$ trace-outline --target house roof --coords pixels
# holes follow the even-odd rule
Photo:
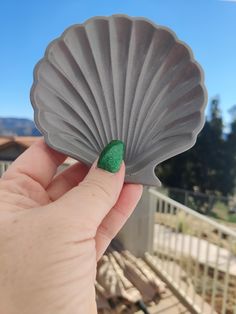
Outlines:
[[[16,143],[21,145],[27,147],[27,148],[32,144],[38,139],[42,137],[25,136],[1,136],[0,139],[0,148],[3,145],[12,143]]]

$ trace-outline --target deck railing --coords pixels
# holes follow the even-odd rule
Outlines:
[[[12,162],[10,161],[0,161],[0,178],[4,172],[5,172]]]
[[[150,199],[150,204],[155,212],[154,243],[154,254],[146,253],[146,259],[151,266],[156,269],[160,276],[167,281],[170,285],[190,307],[193,313],[219,313],[221,314],[236,313],[236,232],[225,226],[175,201],[156,190],[151,188],[149,189]]]

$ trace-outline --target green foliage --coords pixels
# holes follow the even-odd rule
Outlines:
[[[186,218],[188,218],[186,214],[182,211],[178,213],[176,218],[177,220],[177,232],[187,234],[189,234],[189,229],[191,229],[190,227],[189,220]]]
[[[215,218],[216,218],[227,221],[228,219],[229,213],[229,209],[227,205],[221,202],[217,202],[217,204],[216,202],[212,211],[213,214],[214,212]]]
[[[162,163],[157,170],[157,174],[165,186],[176,187],[188,190],[193,190],[197,187],[199,191],[203,193],[228,196],[229,194],[233,194],[236,184],[236,109],[234,110],[235,114],[232,114],[233,118],[231,125],[231,132],[226,136],[223,135],[223,121],[218,98],[214,98],[210,104],[210,112],[209,117],[206,121],[204,126],[197,139],[195,146],[189,150]]]
[[[211,217],[231,223],[236,223],[236,214],[229,213],[229,209],[228,205],[220,201],[215,203],[213,209],[210,214]]]
[[[229,215],[228,218],[228,222],[232,223],[236,223],[236,214],[232,214],[234,215]]]

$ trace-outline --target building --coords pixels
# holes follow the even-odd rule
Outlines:
[[[13,161],[36,141],[42,137],[24,136],[0,136],[0,177],[2,174]],[[75,160],[69,157],[68,157],[63,164],[59,167],[59,171],[63,170],[66,167],[76,162]]]
[[[3,161],[13,161],[31,145],[34,141],[38,139],[38,137],[34,137],[28,136],[30,137],[20,136],[2,136],[4,137],[0,137],[0,160]]]

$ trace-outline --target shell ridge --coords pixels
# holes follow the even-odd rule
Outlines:
[[[104,123],[104,121],[102,117],[103,116],[98,106],[97,105],[99,102],[98,96],[100,99],[100,96],[94,94],[94,85],[92,88],[91,84],[86,77],[88,77],[84,72],[84,68],[82,68],[71,49],[68,42],[65,42],[65,37],[63,41],[64,41],[69,53],[74,60],[81,72],[81,73],[83,76],[88,88],[88,90],[94,101],[94,108],[98,109],[97,110],[98,115],[97,115],[96,119],[99,119],[100,123],[100,128],[99,127],[100,132],[97,133],[100,139],[100,145],[101,149],[105,146],[106,140],[104,140],[106,137],[106,133],[104,127],[101,128],[101,124],[102,126]],[[80,42],[78,36],[78,35],[75,31],[75,33],[77,40],[78,45],[80,46]],[[88,41],[88,40],[86,32],[84,28],[84,26],[82,29],[87,40]],[[91,48],[88,42],[88,44],[91,52]],[[87,63],[89,61],[87,60],[83,60]],[[91,53],[91,54],[93,58],[92,51]],[[80,48],[81,50],[83,49],[81,48]],[[95,90],[96,92],[96,87]]]
[[[71,112],[72,116],[71,114],[70,119],[73,118],[74,115],[78,117],[79,119],[80,125],[82,130],[82,127],[85,127],[83,128],[84,130],[88,129],[88,127],[85,121],[79,116],[78,115],[77,111],[75,111],[72,107],[68,106],[67,109],[68,112]],[[84,133],[84,136],[86,136],[87,140],[90,144],[90,145],[96,147],[100,147],[94,139],[94,135],[89,128],[88,133],[89,137],[87,136]],[[44,100],[40,100],[40,97],[39,100],[40,101],[44,104],[43,105],[42,108],[46,107],[46,110],[44,109],[45,112],[53,113],[51,112],[54,112],[49,109],[51,108],[46,105],[45,104]],[[56,95],[54,96],[52,96],[57,98],[59,102],[65,105],[68,104],[68,103],[64,101],[64,100],[60,98]],[[58,112],[54,115],[60,116],[59,117],[63,118],[63,116],[61,116]],[[40,111],[39,114],[40,116]],[[40,84],[42,84],[41,82]],[[80,131],[81,133],[81,130]]]
[[[97,63],[97,68],[99,68],[99,75],[102,71],[104,66],[104,69],[106,66],[106,71],[100,75],[100,79],[102,88],[104,93],[104,98],[105,100],[104,107],[106,110],[110,128],[110,136],[109,141],[117,138],[117,133],[113,125],[112,121],[114,121],[115,117],[114,101],[114,89],[112,71],[111,49],[110,25],[110,19],[105,19],[105,23],[107,34],[108,43],[106,48],[105,50],[103,46],[103,52],[99,57]],[[104,51],[104,50],[107,51],[107,60],[103,59]],[[98,54],[95,55],[98,56]]]
[[[86,93],[82,87],[80,89],[80,84],[78,84],[79,92],[80,97],[83,99],[84,103],[87,107],[89,112],[91,112],[92,119],[96,129],[97,134],[99,134],[99,128],[97,122],[96,124],[96,120],[99,120],[100,124],[102,123],[101,117],[99,113],[99,111],[96,105],[96,100],[92,90],[80,66],[76,60],[73,53],[70,49],[70,48],[64,40],[62,41],[65,47],[67,51],[70,55],[73,61],[73,62],[79,71],[81,75],[83,83],[86,85],[87,89]],[[101,149],[103,146],[103,142],[102,144],[101,138],[99,138],[100,140],[99,144]],[[69,81],[70,81],[72,85],[74,85],[72,81],[66,76]],[[89,93],[90,97],[86,94]],[[77,89],[76,85],[74,87]],[[96,111],[94,114],[94,110]],[[92,98],[92,103],[91,101]]]
[[[170,120],[172,120],[173,122],[174,119],[179,117],[179,113],[180,113],[178,106],[176,106],[176,102],[178,101],[174,102],[172,101],[167,104],[166,107],[165,111],[163,111],[160,115],[157,123],[160,129],[162,129],[163,125],[163,118],[164,116]],[[201,98],[203,98],[202,94],[201,94],[196,97],[192,99],[188,100],[182,102],[181,106],[184,110],[185,109],[184,117],[192,113],[197,111],[196,104],[197,103],[199,108],[201,106],[203,99]],[[180,101],[182,98],[181,96]]]
[[[159,117],[161,110],[163,110],[163,104],[167,105],[170,98],[171,100],[172,94],[176,94],[176,88],[179,94],[175,95],[175,100],[177,100],[185,94],[189,92],[193,87],[192,85],[188,86],[188,90],[185,85],[185,90],[181,87],[180,89],[179,85],[175,85],[173,89],[171,83],[172,82],[174,82],[175,77],[179,75],[180,69],[184,69],[189,62],[186,58],[185,61],[181,63],[181,67],[176,70],[172,72],[170,67],[169,71],[163,76],[160,82],[160,85],[159,90],[162,90],[162,92],[157,93],[157,97],[150,106],[149,109],[144,116],[145,117],[142,122],[144,127],[145,126],[149,126],[149,131],[151,132],[145,133],[142,129],[138,136],[137,143],[136,147],[140,147],[139,146],[140,141],[145,141],[146,139],[153,130],[151,131],[150,125],[151,124],[153,124],[154,120],[154,115]],[[171,81],[170,82],[169,86],[165,83],[169,81]],[[196,85],[200,83],[198,82],[192,82]],[[154,121],[159,121],[159,118]],[[188,83],[191,84],[190,80]],[[165,88],[162,87],[164,84]],[[182,91],[183,94],[181,94],[181,89]],[[171,75],[171,80],[170,78]]]
[[[59,116],[53,112],[45,111],[43,113],[44,117],[46,112],[47,115],[48,113],[48,117],[52,116],[50,117],[56,116],[57,118],[57,122],[60,121],[61,119],[62,124],[68,126],[71,131],[72,135],[71,135],[69,131],[67,131],[64,129],[62,133],[60,126],[59,128],[59,125],[61,124],[51,122],[55,120],[53,118],[50,122],[54,127],[55,131],[57,130],[58,132],[58,136],[61,136],[61,134],[69,134],[67,135],[73,136],[79,140],[79,142],[80,142],[87,146],[87,148],[91,149],[91,148],[88,144],[88,140],[81,131],[74,126],[68,121],[63,118],[64,117]],[[81,137],[79,139],[77,135],[75,134],[79,133]],[[62,118],[59,120],[58,117]],[[47,118],[45,121],[47,121],[48,122]]]
[[[115,138],[116,133],[111,122],[112,121],[115,116],[114,112],[114,99],[112,79],[111,68],[111,57],[110,36],[109,23],[108,18],[104,20],[100,20],[98,24],[94,22],[89,24],[92,29],[86,29],[87,34],[93,54],[99,78],[101,84],[102,92],[104,99],[103,108],[105,116],[106,114],[105,120],[111,123],[108,123],[109,131],[109,141]],[[92,32],[93,37],[90,36]]]
[[[61,134],[60,136],[66,140],[69,138],[69,142],[71,147],[72,145],[74,148],[73,152],[78,152],[76,153],[71,154],[72,157],[86,164],[88,164],[88,161],[87,161],[89,158],[89,163],[91,163],[96,159],[96,155],[93,151],[89,150],[90,151],[83,150],[83,151],[81,154],[78,150],[78,146],[76,138],[75,138],[69,134]],[[81,148],[83,148],[84,145],[81,142],[79,146]],[[64,152],[63,149],[60,149],[61,152]],[[55,138],[58,140],[59,138],[60,137]],[[74,143],[75,142],[77,143]],[[84,153],[85,152],[87,153]]]
[[[71,105],[71,102],[64,98],[64,96],[59,93],[60,92],[56,90],[52,87],[48,85],[50,84],[46,84],[41,81],[40,84],[46,89],[50,92],[53,92],[56,96],[59,99],[69,106],[69,108],[73,109],[73,110],[79,119],[81,119],[87,127],[89,130],[88,126],[88,122],[87,117],[83,115],[84,116],[78,114],[78,113],[74,107],[72,103]],[[93,134],[94,140],[96,140],[96,139]],[[87,131],[90,132],[90,130]]]
[[[102,101],[101,105],[102,111],[103,111],[101,115],[102,119],[103,122],[101,126],[104,130],[105,135],[106,139],[104,145],[104,147],[110,141],[111,137],[111,125],[108,123],[105,122],[110,120],[106,117],[109,117],[108,107],[106,101],[104,94],[104,91],[102,83],[101,76],[99,72],[96,56],[96,53],[93,48],[93,45],[88,32],[87,25],[85,27],[85,34],[86,34],[93,59],[97,74],[99,82],[102,92],[100,96],[102,97]]]
[[[185,119],[181,119],[175,120],[176,121],[170,123],[170,128],[168,128],[168,125],[164,127],[162,132],[160,132],[151,139],[149,147],[150,146],[152,146],[153,142],[164,139],[173,135],[178,131],[178,135],[185,133],[186,134],[192,134],[192,130],[191,130],[193,126],[195,127],[199,124],[200,114],[199,112],[194,112],[185,117]],[[172,129],[171,127],[174,123],[175,122],[179,123],[179,125],[174,125],[174,127]],[[189,119],[186,124],[186,118],[190,118]]]
[[[193,126],[194,124],[198,124],[200,116],[200,113],[198,112],[194,112],[182,117],[181,117],[175,120],[170,122],[170,123],[165,125],[162,135],[163,136],[164,136],[170,132],[173,132],[180,128],[182,129],[183,125],[185,127],[185,131],[193,132],[190,130],[188,130],[188,125]],[[177,125],[175,124],[178,123]],[[195,119],[196,118],[198,119]]]
[[[117,66],[118,60],[117,62],[118,56],[117,59],[114,55],[114,53],[118,50],[117,46],[118,46],[117,40],[111,40],[111,38],[113,38],[116,36],[114,28],[116,27],[112,24],[115,24],[114,18],[109,19],[109,24],[110,34],[109,32],[110,38],[110,45],[111,63],[112,82],[113,86],[114,105],[116,113],[114,119],[116,116],[116,119],[112,122],[116,124],[117,139],[121,138],[120,126],[121,122],[121,117],[119,107],[120,109],[119,99],[117,99],[119,94],[119,87],[117,87],[116,82],[117,81],[119,80],[119,77],[116,81],[115,75],[119,76],[119,74],[117,74],[118,70],[119,67]],[[116,46],[116,49],[113,47]],[[118,85],[119,83],[120,82],[117,82]],[[118,92],[117,91],[118,88]]]
[[[146,141],[148,137],[149,138],[153,131],[157,126],[157,122],[159,122],[159,119],[155,121],[156,120],[150,121],[148,121],[148,117],[146,120],[149,126],[149,130],[144,134],[144,138],[141,140]],[[176,100],[185,94],[186,90],[186,86],[185,89],[182,89],[182,94],[180,89],[179,91],[178,89],[178,96],[176,96]],[[153,110],[154,111],[157,109],[156,112],[149,113],[149,116],[153,116],[155,114],[153,113],[157,114],[157,112],[161,110],[159,105],[159,107],[152,106]],[[199,84],[195,82],[193,82],[195,87],[196,86]],[[192,89],[193,87],[194,86],[190,86],[188,91]],[[162,100],[158,102],[160,103],[161,101],[164,102],[163,100]],[[168,95],[167,95],[168,97],[170,96]],[[164,122],[163,119],[162,121]],[[181,107],[182,109],[182,106]]]
[[[166,160],[166,154],[167,154],[165,150],[169,148],[168,152],[169,159],[174,153],[175,149],[180,149],[179,142],[175,140],[177,139],[178,137],[180,141],[186,143],[191,146],[193,145],[192,142],[194,139],[191,135],[187,133],[187,134],[176,135],[169,138],[169,137],[162,140],[157,147],[154,146],[150,147],[149,151],[144,151],[144,154],[140,156],[140,155],[136,158],[135,162],[135,166],[130,167],[128,171],[134,172],[136,167],[141,169],[145,167],[140,166],[140,164],[148,164],[147,160],[148,161],[152,161],[154,156],[158,156],[158,158],[155,158],[155,162],[157,166],[161,161],[160,161],[163,157],[164,155],[164,160]],[[189,138],[191,138],[191,143],[189,143]]]
[[[173,139],[174,140],[178,135],[181,139],[181,136],[188,136],[192,138],[192,141],[196,141],[197,133],[197,132],[192,131],[192,126],[197,127],[199,124],[201,117],[200,113],[199,112],[197,116],[196,114],[197,120],[191,119],[193,120],[188,121],[188,123],[187,125],[183,123],[179,126],[175,128],[177,129],[166,130],[166,132],[159,132],[156,138],[151,140],[145,147],[146,150],[151,150],[149,149],[153,147],[153,143],[157,143],[156,142],[158,139],[159,143],[165,143],[163,142],[169,140]],[[174,142],[169,146],[172,147],[174,143]],[[176,136],[176,131],[178,131],[178,133]],[[162,147],[161,145],[160,148]],[[160,156],[161,158],[161,153]]]
[[[108,140],[107,135],[106,129],[105,129],[104,125],[106,125],[101,107],[103,107],[98,105],[103,103],[102,99],[104,98],[102,94],[98,92],[97,85],[101,86],[93,54],[89,40],[87,34],[85,27],[83,25],[79,25],[79,30],[82,31],[82,36],[84,36],[86,43],[87,51],[85,52],[83,47],[80,41],[81,39],[77,29],[74,30],[73,34],[75,38],[75,41],[77,45],[76,50],[77,53],[79,49],[80,55],[78,60],[74,54],[69,38],[65,36],[64,39],[69,50],[74,58],[80,69],[83,75],[86,79],[86,82],[93,96],[95,102],[94,106],[97,107],[99,120],[100,120],[100,131],[97,135],[99,136],[102,143],[101,148],[105,146]],[[93,64],[93,71],[96,73],[91,73],[91,67]],[[92,61],[92,65],[90,64]]]
[[[124,131],[124,115],[125,105],[126,93],[127,77],[128,67],[128,63],[130,52],[131,41],[133,29],[133,22],[131,19],[131,22],[129,30],[129,43],[128,47],[127,60],[125,72],[124,82],[123,99],[122,103],[121,110],[120,109],[122,119],[121,128],[121,140],[125,142],[126,144],[126,139]],[[126,159],[127,157],[127,150],[126,152]]]
[[[159,105],[163,102],[162,100],[168,92],[169,88],[166,82],[173,80],[175,73],[172,72],[172,65],[165,74],[161,77],[162,72],[164,69],[166,63],[163,62],[163,67],[160,69],[159,67],[159,73],[157,72],[150,86],[150,89],[152,89],[152,85],[154,86],[156,85],[156,81],[159,81],[159,85],[155,92],[156,98],[151,102],[149,106],[149,110],[139,115],[143,117],[142,123],[143,127],[138,135],[138,138],[136,142],[136,146],[134,150],[134,153],[136,153],[137,149],[140,145],[140,141],[144,141],[143,136],[145,136],[146,131],[145,133],[144,131],[145,127],[149,127],[152,122],[152,121],[149,120],[152,119],[155,109],[156,111],[155,113],[157,117],[159,117],[159,111],[161,110],[161,106]],[[167,62],[169,56],[175,46],[174,44],[169,52],[167,56],[166,54],[165,61]],[[146,102],[150,101],[150,100],[147,96]],[[186,64],[187,59],[182,65]],[[158,118],[158,119],[156,121],[160,119]],[[171,75],[171,80],[170,78]]]
[[[160,182],[157,177],[153,176],[153,174],[150,170],[152,169],[153,173],[156,167],[162,162],[174,156],[187,150],[192,147],[195,143],[197,139],[192,137],[188,135],[187,136],[181,137],[181,142],[182,146],[176,145],[177,141],[173,141],[174,147],[172,145],[172,150],[168,152],[166,149],[164,153],[161,157],[160,155],[158,160],[156,159],[151,161],[150,164],[144,164],[144,166],[139,169],[129,168],[129,173],[131,172],[132,173],[131,180],[129,177],[129,182],[135,182],[133,183],[140,182],[140,181],[145,182],[144,184],[149,185],[156,184],[158,183],[154,182],[154,178],[158,179],[159,184]],[[153,179],[149,179],[146,183],[141,177],[147,173],[148,171],[149,175],[149,176],[153,177]],[[167,143],[164,148],[170,147],[171,143]],[[152,168],[148,166],[150,166],[151,163]],[[151,182],[152,184],[148,183]]]
[[[128,142],[127,141],[127,146],[130,147],[130,158],[132,155],[132,150],[133,146],[136,141],[135,135],[137,131],[138,127],[140,130],[140,123],[139,125],[137,116],[139,116],[140,108],[142,104],[141,100],[140,99],[140,95],[139,95],[141,90],[140,85],[142,86],[145,75],[146,71],[147,73],[147,68],[149,64],[149,60],[151,57],[151,53],[153,38],[155,31],[152,27],[152,30],[151,28],[152,34],[148,44],[148,47],[146,51],[146,55],[144,59],[144,61],[141,67],[135,89],[131,108],[130,117],[130,125],[134,125],[133,126],[132,128],[128,128],[128,134],[127,138]],[[136,110],[136,114],[134,114],[135,112]]]
[[[145,115],[145,117],[143,121],[142,122],[142,128],[137,136],[136,144],[133,150],[133,155],[139,154],[140,150],[142,149],[141,142],[144,143],[148,140],[150,136],[150,132],[149,131],[148,132],[146,128],[147,126],[149,130],[152,129],[153,131],[154,127],[153,125],[157,124],[158,126],[159,121],[160,121],[164,114],[162,112],[162,115],[158,116],[156,116],[156,120],[152,121],[148,121],[148,117],[150,117],[152,112],[153,111],[155,106],[157,107],[159,103],[161,98],[162,98],[162,94],[164,94],[168,88],[168,86],[165,86],[160,92],[157,96],[156,102],[153,102],[149,108],[149,109]]]
[[[133,140],[132,144],[131,145],[130,152],[131,158],[135,153],[136,147],[140,145],[137,142],[137,136],[140,136],[140,131],[141,133],[144,128],[143,122],[142,120],[144,116],[144,112],[142,115],[143,109],[143,103],[145,99],[147,92],[148,88],[149,88],[153,78],[156,74],[156,72],[160,69],[159,64],[160,66],[160,62],[156,64],[155,65],[155,71],[153,70],[154,66],[154,64],[151,65],[151,70],[149,63],[154,60],[151,60],[154,58],[152,54],[153,54],[153,50],[155,47],[156,42],[155,41],[157,32],[156,31],[158,30],[153,29],[152,39],[150,43],[149,50],[146,57],[145,63],[147,63],[146,75],[147,76],[145,81],[143,77],[142,86],[145,82],[147,87],[142,94],[139,103],[139,108],[135,125],[134,132],[132,136],[135,141]],[[158,43],[160,46],[160,40],[158,37]],[[149,76],[150,71],[151,72],[151,76]],[[141,75],[145,76],[142,72]],[[169,46],[172,47],[172,44]],[[151,54],[149,57],[149,53]]]
[[[114,84],[113,70],[112,57],[112,47],[111,25],[111,19],[109,19],[108,22],[109,43],[109,51],[110,69],[110,79],[111,89],[110,87],[111,95],[112,99],[110,103],[109,108],[112,108],[111,119],[110,123],[112,127],[112,125],[116,125],[116,129],[111,127],[112,140],[119,139],[118,134],[118,128],[116,119],[117,115],[117,106],[113,105],[115,104]]]
[[[88,105],[86,101],[81,94],[77,88],[74,83],[68,76],[66,72],[60,67],[55,63],[51,61],[53,60],[48,60],[48,61],[52,67],[62,75],[62,77],[66,79],[69,84],[70,84],[73,89],[77,94],[82,101],[83,104],[86,109],[87,113],[91,113],[92,121],[93,125],[96,130],[97,133],[99,133],[99,129],[92,113],[93,112],[89,106]],[[94,137],[94,138],[99,146],[101,147],[101,143],[97,142],[97,138]],[[77,114],[78,116],[78,113],[74,110]]]
[[[126,76],[124,75],[127,67],[127,57],[124,51],[122,51],[122,47],[124,50],[124,44],[122,45],[123,42],[127,42],[130,38],[130,32],[132,24],[132,20],[126,19],[127,24],[119,23],[119,18],[113,15],[109,21],[110,36],[111,40],[110,39],[111,60],[113,87],[114,89],[113,94],[116,114],[114,123],[116,124],[116,131],[118,139],[122,139],[122,128],[123,120],[122,122],[123,115],[123,111],[122,113],[124,103],[123,98],[124,100],[124,84]],[[122,66],[119,65],[122,64]]]
[[[81,126],[80,129],[79,129],[73,125],[70,121],[64,119],[66,118],[62,117],[64,116],[56,115],[61,118],[63,122],[73,130],[77,132],[81,137],[75,136],[80,142],[82,136],[86,142],[86,145],[88,145],[88,147],[92,147],[98,151],[99,151],[99,146],[94,144],[95,143],[91,143],[92,138],[93,134],[91,131],[89,131],[87,136],[82,130],[81,132],[82,128]],[[85,123],[85,129],[87,129],[87,125]]]
[[[176,99],[176,102],[171,101],[171,98],[169,101],[166,105],[166,110],[161,113],[160,118],[158,125],[161,129],[164,125],[165,127],[165,121],[161,118],[165,115],[166,121],[167,119],[167,118],[172,121],[175,119],[175,122],[178,117],[181,112],[179,109],[180,104],[179,106],[178,102],[179,100],[183,99],[183,97],[179,97],[179,99]],[[198,108],[201,106],[203,95],[202,94],[198,95],[191,100],[183,101],[181,104],[181,108],[184,109],[185,109],[185,113],[181,116],[184,117],[189,114],[189,112],[193,113],[198,111],[196,106],[196,102],[198,105],[199,103]],[[178,105],[175,104],[177,103]],[[194,107],[193,105],[194,103]]]
[[[123,131],[126,137],[127,148],[129,147],[131,136],[129,135],[134,126],[132,123],[133,119],[132,118],[132,112],[135,105],[134,102],[138,81],[146,58],[146,54],[150,45],[151,41],[148,35],[151,33],[153,36],[153,28],[145,21],[139,20],[135,20],[133,24],[130,43],[129,50],[128,62],[127,73],[127,83],[125,87],[126,92],[125,95],[125,100],[126,114],[125,118]],[[145,29],[145,40],[140,40],[140,29]],[[127,153],[127,160],[131,159],[130,152],[130,148]],[[139,63],[136,62],[137,56],[139,57]]]
[[[122,139],[126,144],[127,142],[127,129],[128,121],[127,121],[130,114],[130,106],[127,106],[127,95],[129,92],[129,88],[130,80],[128,79],[130,75],[129,73],[131,70],[130,62],[132,50],[132,46],[134,45],[133,40],[134,42],[134,23],[132,20],[132,23],[130,35],[130,39],[128,51],[127,62],[126,75],[125,77],[124,94],[123,110],[122,115],[123,119],[122,128]],[[129,158],[129,155],[127,151],[126,159],[127,158]],[[124,112],[127,107],[127,111],[125,116]]]
[[[194,100],[200,101],[199,102],[198,106],[201,107],[203,106],[203,92],[200,84],[197,84],[196,86],[191,89],[187,92],[182,94],[183,95],[179,95],[178,99],[174,100],[168,97],[166,99],[167,103],[165,107],[166,115],[171,116],[169,115],[173,115],[176,111],[178,114],[179,110],[180,112],[179,107],[184,106],[182,107],[186,110],[188,110],[188,106],[192,106]],[[192,94],[195,90],[195,94],[193,96]],[[197,106],[195,107],[196,111],[198,110]],[[172,112],[169,112],[170,108]]]
[[[171,80],[172,82],[174,76],[184,67],[187,65],[190,59],[190,54],[184,46],[183,44],[180,49],[184,50],[187,55],[185,57],[178,65],[178,69],[176,66],[173,72],[172,70],[173,66],[173,64],[169,66],[168,70],[161,78],[162,70],[163,72],[166,65],[166,64],[176,48],[177,47],[178,47],[176,43],[173,44],[175,45],[171,45],[169,50],[162,62],[162,68],[159,68],[156,74],[154,75],[153,80],[150,85],[150,91],[147,91],[145,96],[144,101],[148,102],[149,101],[149,94],[152,94],[152,90],[156,84],[157,83],[155,82],[160,80],[159,84],[159,88],[157,89],[155,94],[157,95],[155,99],[153,101],[149,106],[149,110],[140,115],[138,118],[143,117],[142,125],[146,125],[146,128],[150,123],[149,119],[151,116],[152,118],[154,113],[152,111],[156,107],[157,109],[156,116],[158,116],[158,107],[160,112],[160,107],[159,103],[163,101],[162,100],[161,97],[165,97],[165,94],[169,91],[165,89],[165,93],[161,92],[159,92],[168,81],[170,81],[170,77],[171,75]],[[141,141],[143,141],[143,137],[144,133],[143,131],[145,128],[144,126],[140,133],[139,131],[137,142],[136,140],[136,146],[133,153],[135,154],[136,153]],[[159,75],[158,73],[159,70]]]
[[[172,39],[170,45],[168,48],[159,67],[158,67],[156,72],[150,82],[149,86],[144,95],[142,104],[138,118],[137,124],[139,123],[143,125],[149,113],[150,109],[155,104],[153,101],[149,106],[146,104],[150,103],[150,96],[153,92],[153,90],[156,90],[157,96],[158,98],[158,92],[161,88],[161,83],[158,91],[156,87],[157,86],[156,82],[158,82],[161,76],[163,69],[165,65],[165,61],[168,57],[168,56],[175,45],[175,44]],[[140,145],[140,139],[143,132],[141,131],[145,128],[142,128],[138,136],[135,147],[133,149],[133,154],[135,154],[137,150],[137,149]],[[147,109],[145,110],[141,108],[147,108],[148,106],[148,111]]]

